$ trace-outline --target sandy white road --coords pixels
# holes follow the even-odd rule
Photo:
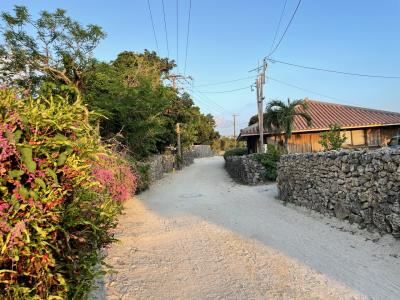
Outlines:
[[[121,218],[117,236],[122,241],[108,250],[108,262],[113,265],[118,273],[106,277],[104,286],[97,293],[98,299],[400,299],[400,252],[400,243],[389,236],[382,237],[358,230],[355,226],[292,206],[286,206],[275,198],[277,188],[273,185],[250,187],[233,183],[224,170],[222,157],[197,160],[195,164],[179,172],[167,176],[138,197],[127,203],[125,215]]]

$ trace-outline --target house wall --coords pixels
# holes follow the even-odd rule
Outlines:
[[[376,148],[386,146],[390,139],[394,136],[400,134],[400,126],[389,126],[385,127],[359,128],[358,129],[344,130],[342,132],[347,138],[346,142],[342,145],[344,149],[359,148],[367,147],[370,148]],[[319,143],[321,132],[311,132],[309,133],[295,133],[288,139],[289,149],[291,153],[317,152],[325,150]],[[265,142],[269,144],[279,144],[283,145],[284,141],[284,135],[278,136],[265,136]],[[251,151],[249,152],[252,153],[257,149],[258,136],[248,137],[248,147]]]

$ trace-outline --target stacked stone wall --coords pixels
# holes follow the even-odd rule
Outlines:
[[[252,185],[263,183],[267,181],[265,178],[266,170],[264,166],[260,162],[255,159],[255,154],[239,156],[233,156],[227,157],[225,163],[225,167],[230,176],[236,181],[242,183]]]
[[[327,214],[359,224],[363,227],[375,228],[382,232],[391,233],[396,237],[400,237],[400,150],[385,148],[373,151],[364,150],[360,151],[335,151],[316,153],[307,153],[286,155],[282,156],[278,165],[278,173],[277,184],[280,198],[285,201],[290,202]]]

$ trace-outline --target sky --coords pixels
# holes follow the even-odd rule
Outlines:
[[[257,112],[255,91],[251,90],[256,74],[248,71],[258,66],[259,62],[270,52],[285,0],[192,0],[188,44],[187,43],[188,21],[190,0],[178,0],[178,15],[176,0],[164,0],[167,30],[165,33],[162,0],[149,0],[153,18],[158,47],[155,41],[147,0],[96,0],[24,0],[0,0],[0,11],[9,11],[16,5],[26,5],[33,16],[42,10],[66,9],[69,15],[83,24],[98,24],[108,34],[95,51],[95,58],[107,61],[115,59],[118,53],[125,50],[141,52],[145,49],[157,51],[160,56],[174,59],[179,65],[173,72],[192,77],[191,83],[180,82],[180,88],[191,93],[195,102],[203,112],[213,114],[217,121],[217,129],[224,135],[233,135],[233,114],[237,114],[236,132],[245,127],[250,117]],[[270,58],[297,64],[356,73],[391,76],[400,76],[400,0],[375,1],[369,0],[319,0],[302,0],[297,12],[280,45]],[[268,63],[267,73],[272,79],[267,81],[264,88],[265,101],[308,98],[323,101],[400,112],[400,79],[388,79],[360,77],[301,69],[277,63]],[[280,27],[277,32],[276,41],[280,39],[299,0],[287,0]],[[214,84],[242,78],[246,79],[223,84]],[[168,36],[168,56],[166,32]],[[186,46],[187,57],[185,70]]]

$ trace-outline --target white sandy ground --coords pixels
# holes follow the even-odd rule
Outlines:
[[[383,236],[359,230],[353,225],[290,205],[286,206],[280,201],[275,199],[277,192],[274,184],[252,187],[235,184],[228,176],[223,167],[224,163],[221,157],[196,160],[195,164],[181,171],[169,175],[157,183],[148,191],[126,203],[125,215],[121,217],[117,233],[120,243],[109,248],[107,262],[114,266],[117,273],[105,277],[96,294],[96,299],[400,299],[400,242],[387,235]]]

